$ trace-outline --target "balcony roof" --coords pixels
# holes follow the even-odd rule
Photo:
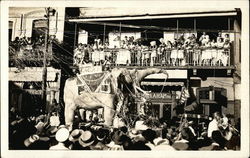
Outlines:
[[[234,16],[238,14],[234,8],[221,8],[217,9],[205,8],[172,8],[160,7],[144,8],[140,7],[134,8],[109,8],[111,7],[103,8],[95,8],[89,7],[91,8],[80,8],[80,13],[79,17],[75,17],[68,20],[74,22],[95,21],[100,21],[121,20],[129,20],[150,19],[157,19],[174,18],[195,17],[217,16]]]

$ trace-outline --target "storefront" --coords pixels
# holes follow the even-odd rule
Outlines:
[[[61,70],[56,69],[49,67],[48,66],[47,79],[47,104],[45,108],[44,106],[46,105],[42,105],[42,101],[41,97],[42,93],[42,68],[40,67],[26,67],[25,69],[20,72],[16,72],[18,68],[10,68],[9,71],[9,90],[10,88],[9,94],[10,108],[13,107],[17,110],[22,114],[32,113],[40,109],[46,108],[47,111],[55,98],[58,104],[59,101],[60,90]]]

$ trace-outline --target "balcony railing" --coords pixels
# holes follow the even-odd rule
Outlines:
[[[228,67],[233,65],[230,61],[231,53],[232,53],[230,49],[224,49],[212,48],[210,49],[170,49],[166,50],[162,53],[159,53],[151,51],[146,51],[142,52],[136,51],[131,51],[123,49],[100,51],[95,50],[95,51],[89,53],[89,57],[87,58],[87,62],[91,62],[95,65],[103,65],[108,64],[112,66],[135,66],[139,67],[158,66],[162,66],[183,67],[187,66],[214,67]],[[86,60],[86,56],[85,58],[84,55],[75,56],[74,61],[75,65],[84,64]]]

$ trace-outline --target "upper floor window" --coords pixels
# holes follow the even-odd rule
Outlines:
[[[40,37],[45,37],[45,35],[47,27],[47,20],[45,19],[37,19],[39,20],[34,20],[33,22],[32,33],[32,37],[33,41],[37,41],[39,38]]]

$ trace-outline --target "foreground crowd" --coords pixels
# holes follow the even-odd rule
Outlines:
[[[112,127],[106,126],[97,122],[97,119],[84,123],[80,122],[76,117],[73,129],[70,131],[68,127],[63,124],[63,119],[57,111],[53,111],[46,115],[42,114],[38,116],[22,117],[18,116],[12,108],[10,115],[9,140],[9,149],[49,150],[126,150],[162,150],[166,151],[183,150],[240,150],[240,137],[237,129],[233,128],[230,124],[229,120],[224,116],[217,112],[214,115],[214,119],[208,124],[208,129],[199,134],[193,129],[196,129],[194,124],[190,123],[187,118],[182,118],[180,125],[168,125],[165,123],[162,124],[160,130],[156,130],[145,125],[145,121],[141,120],[136,121],[135,126],[132,128],[124,124],[120,124],[120,126]]]
[[[194,33],[186,38],[184,34],[179,37],[174,39],[174,41],[164,41],[164,38],[159,39],[159,46],[156,41],[151,41],[149,46],[144,44],[140,40],[136,40],[130,37],[129,40],[126,36],[125,39],[120,42],[120,48],[109,49],[109,43],[103,43],[100,39],[96,39],[94,44],[84,44],[80,43],[74,51],[74,64],[76,65],[83,64],[91,62],[96,65],[109,64],[117,65],[144,66],[166,65],[173,66],[183,66],[187,65],[200,66],[204,65],[209,66],[228,66],[230,61],[230,41],[229,34],[225,34],[223,38],[221,33],[218,33],[218,37],[215,39],[211,39],[204,31],[203,34],[198,40]]]

